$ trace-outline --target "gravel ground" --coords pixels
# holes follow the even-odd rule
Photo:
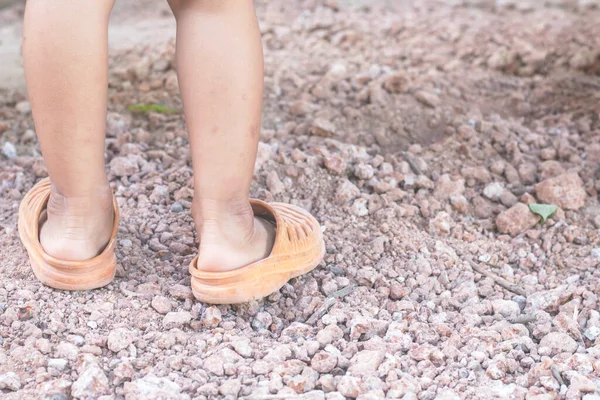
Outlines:
[[[110,179],[121,207],[117,279],[108,287],[90,292],[68,293],[44,288],[34,279],[16,232],[16,211],[23,194],[45,174],[24,92],[0,88],[0,389],[5,399],[347,399],[600,399],[600,235],[600,26],[598,1],[433,1],[265,0],[257,4],[265,49],[266,71],[263,128],[252,194],[262,199],[290,202],[309,209],[324,226],[328,253],[319,269],[291,281],[267,299],[238,306],[211,306],[192,300],[187,266],[198,246],[189,214],[192,170],[182,114],[129,112],[128,105],[157,103],[180,111],[171,34],[158,35],[154,43],[112,50],[106,154]],[[544,222],[526,206],[534,202],[558,205],[555,214]],[[0,11],[0,23],[18,25],[22,6]],[[171,21],[162,8],[134,17]]]

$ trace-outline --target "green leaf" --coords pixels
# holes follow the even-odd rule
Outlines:
[[[528,205],[530,210],[534,213],[542,217],[542,222],[544,222],[557,211],[557,206],[555,205],[547,204],[529,203]]]
[[[177,112],[177,110],[158,104],[132,104],[128,106],[128,110],[134,113],[145,114],[149,112],[153,112],[165,114],[173,114]]]

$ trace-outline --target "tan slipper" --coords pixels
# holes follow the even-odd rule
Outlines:
[[[217,304],[230,304],[241,303],[265,297],[278,290],[290,279],[308,272],[315,268],[323,259],[325,252],[325,246],[319,223],[306,211],[299,207],[288,204],[278,203],[268,204],[259,200],[251,200],[252,207],[255,215],[275,223],[276,227],[276,235],[273,248],[270,255],[266,258],[238,269],[225,272],[210,272],[197,270],[197,257],[190,263],[189,270],[192,276],[191,285],[195,297],[202,302]]]
[[[18,227],[21,240],[28,253],[31,266],[35,275],[42,283],[55,289],[68,290],[87,290],[102,287],[111,282],[114,277],[116,269],[116,259],[114,251],[119,220],[119,207],[113,195],[114,219],[113,229],[110,240],[102,253],[91,259],[83,261],[66,261],[57,259],[47,254],[42,247],[39,240],[39,226],[41,213],[45,211],[51,188],[50,179],[44,179],[34,186],[26,195],[20,204],[18,222]]]

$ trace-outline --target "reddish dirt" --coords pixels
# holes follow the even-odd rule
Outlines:
[[[600,235],[600,46],[599,7],[596,1],[425,1],[273,0],[258,3],[266,65],[263,129],[252,194],[262,199],[292,202],[310,210],[324,226],[328,252],[321,267],[291,282],[265,300],[237,306],[212,307],[192,300],[187,266],[197,247],[190,211],[192,172],[183,116],[156,113],[132,114],[126,106],[138,103],[156,103],[181,110],[174,64],[173,21],[164,8],[120,6],[111,33],[127,36],[133,26],[159,26],[156,37],[142,34],[112,49],[106,155],[108,172],[122,211],[118,250],[118,278],[105,289],[82,293],[65,293],[44,288],[34,279],[16,231],[16,212],[21,197],[45,173],[23,89],[0,89],[0,387],[4,398],[291,399],[600,399]],[[525,205],[534,201],[559,205],[555,214],[544,223]],[[18,30],[22,5],[0,11],[0,23]]]

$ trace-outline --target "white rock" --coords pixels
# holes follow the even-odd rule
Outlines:
[[[6,372],[0,376],[0,390],[5,390],[16,391],[21,388],[21,384],[19,376],[13,372]]]
[[[153,375],[148,375],[132,382],[126,382],[124,385],[124,394],[126,400],[135,400],[142,399],[146,400],[177,399],[184,399],[189,397],[181,394],[181,390],[180,386],[166,378],[159,378]]]

